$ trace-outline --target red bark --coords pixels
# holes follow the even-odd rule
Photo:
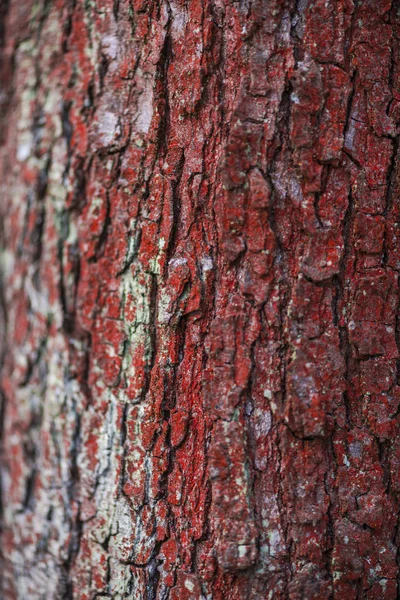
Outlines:
[[[399,429],[400,375],[399,283],[400,235],[398,128],[400,117],[399,4],[394,0],[238,0],[149,0],[8,0],[0,10],[4,17],[0,31],[2,92],[0,96],[3,239],[2,348],[2,599],[61,599],[130,598],[139,600],[394,599],[399,597],[400,434]]]

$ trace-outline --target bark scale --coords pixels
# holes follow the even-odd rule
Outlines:
[[[2,468],[1,593],[4,600],[124,598],[139,600],[394,599],[399,597],[400,438],[399,433],[400,373],[399,283],[400,237],[398,126],[400,119],[400,6],[397,0],[190,0],[9,0],[0,7],[1,82],[2,264],[1,325]]]

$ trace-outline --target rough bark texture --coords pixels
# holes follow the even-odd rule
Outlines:
[[[397,135],[400,112],[400,2],[392,0],[3,0],[0,9],[1,80],[2,274],[1,327],[2,349],[2,599],[262,600],[399,599],[400,497],[400,345],[399,300],[400,240],[400,170]]]

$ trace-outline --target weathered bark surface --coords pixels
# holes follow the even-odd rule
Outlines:
[[[393,0],[12,0],[1,4],[1,163],[3,232],[1,321],[2,353],[2,599],[128,599],[140,600],[391,599],[399,598],[400,431],[400,326],[399,321],[400,218],[397,129],[400,118],[400,2]]]

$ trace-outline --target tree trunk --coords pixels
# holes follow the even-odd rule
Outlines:
[[[400,291],[400,164],[397,135],[400,118],[400,2],[392,0],[3,0],[0,9],[1,82],[2,263],[1,328],[2,465],[1,598],[5,600],[98,599],[169,600],[400,599]]]

